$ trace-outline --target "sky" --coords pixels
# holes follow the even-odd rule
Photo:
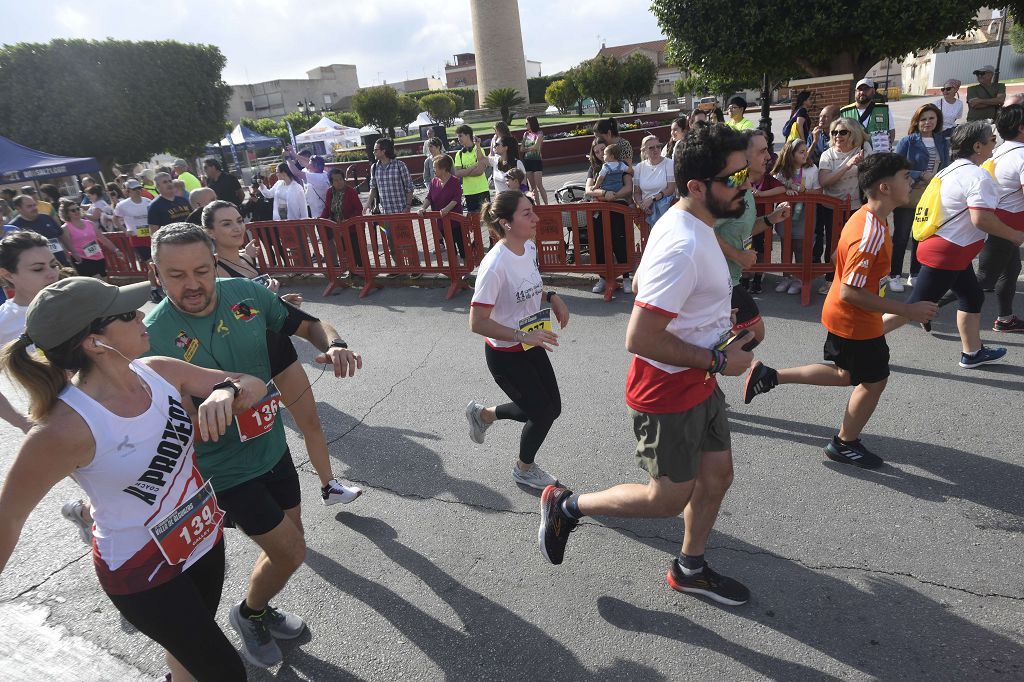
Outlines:
[[[284,78],[303,78],[312,67],[334,63],[356,64],[360,87],[434,75],[443,79],[443,66],[456,53],[473,51],[469,0],[433,3],[422,0],[325,0],[316,5],[295,0],[174,0],[137,4],[96,0],[87,3],[43,0],[32,3],[6,3],[0,28],[0,43],[45,42],[55,38],[166,40],[217,45],[228,60],[222,77],[231,85]],[[519,0],[525,57],[542,63],[542,74],[554,74],[595,55],[603,42],[614,45],[661,39],[662,35],[647,2],[626,0]]]

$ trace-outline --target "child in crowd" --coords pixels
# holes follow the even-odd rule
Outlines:
[[[796,139],[787,141],[770,174],[784,186],[786,194],[790,196],[810,192],[820,191],[820,184],[818,180],[818,169],[810,162],[807,144],[804,140]],[[804,203],[798,202],[793,205],[791,243],[791,253],[794,264],[801,262],[805,232]],[[785,275],[774,290],[779,293],[798,294],[801,290],[801,284],[797,278]],[[782,241],[784,225],[780,224],[774,228]]]
[[[595,182],[594,188],[613,192],[621,190],[624,185],[623,176],[628,173],[632,174],[632,168],[621,160],[619,146],[612,144],[607,146],[604,151],[604,162]]]
[[[526,177],[524,172],[518,168],[512,168],[505,173],[505,177],[509,189],[518,189],[525,194],[529,194],[529,186],[526,181]]]

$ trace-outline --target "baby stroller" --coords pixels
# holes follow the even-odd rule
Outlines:
[[[562,187],[555,191],[554,196],[557,203],[562,204],[579,204],[587,202],[588,198],[585,194],[585,185],[575,182],[566,182]],[[566,257],[567,263],[571,264],[575,262],[576,256],[571,238],[571,225],[569,213],[563,211],[563,227],[566,232]],[[580,229],[580,258],[583,263],[584,256],[589,259],[589,237],[587,229]],[[579,224],[583,225],[587,224],[586,219],[580,219]]]

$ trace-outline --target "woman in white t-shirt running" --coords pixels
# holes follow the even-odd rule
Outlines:
[[[567,326],[570,314],[564,301],[552,291],[545,292],[538,266],[536,246],[533,241],[538,221],[531,202],[522,192],[510,190],[497,194],[492,203],[484,205],[481,217],[497,242],[481,262],[470,310],[470,329],[485,338],[485,356],[488,368],[497,384],[511,399],[510,403],[489,407],[471,401],[465,409],[472,441],[482,445],[486,430],[497,420],[512,420],[524,423],[520,443],[519,455],[511,473],[514,481],[538,490],[557,483],[556,479],[534,463],[536,454],[561,410],[561,400],[556,378],[547,353],[558,345],[558,334],[539,325],[534,316],[541,312],[542,303],[548,304],[561,329]]]
[[[16,292],[13,298],[9,298],[0,305],[0,348],[21,336],[25,327],[25,317],[29,304],[39,291],[58,280],[60,267],[49,248],[47,239],[32,231],[16,231],[0,240],[0,278]],[[0,393],[0,418],[26,433],[32,426],[31,420],[14,408],[4,396]]]

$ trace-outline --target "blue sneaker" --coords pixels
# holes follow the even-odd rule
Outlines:
[[[980,350],[973,354],[962,353],[959,366],[963,368],[976,368],[986,364],[997,362],[1003,358],[1007,353],[1007,349],[1002,347],[989,348],[982,346]]]

